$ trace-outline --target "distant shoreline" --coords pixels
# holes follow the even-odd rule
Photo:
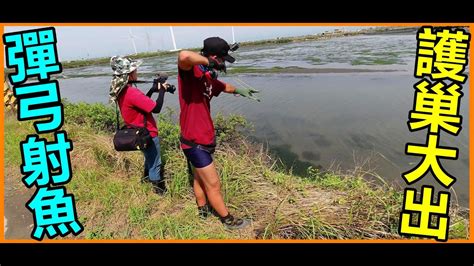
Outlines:
[[[397,34],[410,33],[416,33],[418,27],[371,27],[373,28],[362,29],[355,31],[348,31],[337,29],[333,31],[326,31],[321,33],[309,35],[291,37],[287,37],[271,39],[243,42],[239,43],[240,47],[256,47],[266,45],[273,45],[312,41],[326,40],[336,38],[361,35]],[[64,61],[61,62],[63,69],[77,68],[101,65],[107,65],[110,61],[110,57],[102,57],[98,58],[76,60]],[[173,55],[178,53],[178,51],[157,51],[153,52],[144,52],[133,55],[126,55],[135,59],[139,59]],[[7,74],[14,72],[13,68],[4,68],[4,73]],[[199,48],[182,48],[187,50],[198,51],[201,49]],[[265,72],[279,72],[273,69],[272,70],[268,70]]]
[[[371,28],[363,29],[355,31],[347,31],[336,29],[333,31],[328,31],[321,33],[309,35],[291,37],[287,37],[263,40],[243,42],[239,43],[241,47],[253,47],[265,45],[282,44],[310,41],[326,40],[328,39],[352,36],[363,35],[386,34],[415,33],[418,27],[375,27]],[[64,69],[84,67],[98,65],[104,65],[109,63],[110,57],[101,57],[97,58],[65,61],[61,62]],[[178,53],[178,51],[157,51],[153,52],[144,52],[133,55],[126,55],[135,59],[139,59],[163,56],[167,56]],[[188,50],[199,51],[201,48],[182,48]],[[12,69],[5,68],[5,73],[13,73]]]
[[[241,47],[251,47],[265,45],[280,44],[284,44],[296,42],[312,41],[351,36],[360,35],[385,34],[392,34],[416,32],[419,27],[375,27],[373,28],[363,29],[355,31],[347,31],[336,29],[333,31],[328,31],[316,34],[292,37],[287,37],[263,40],[243,42],[239,43]],[[62,62],[63,68],[73,68],[105,64],[109,64],[110,57],[101,57],[92,59],[74,60],[66,61]],[[173,54],[177,54],[178,51],[158,51],[154,52],[147,52],[139,53],[136,55],[127,55],[132,58],[138,59],[162,56],[168,56]],[[183,48],[187,50],[199,51],[200,48]]]

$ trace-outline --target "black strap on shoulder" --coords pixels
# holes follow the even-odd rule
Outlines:
[[[147,126],[147,122],[146,113],[143,113],[144,117],[144,128],[148,127]]]
[[[116,117],[116,130],[118,131],[120,129],[119,118],[118,105],[118,101],[115,101]]]

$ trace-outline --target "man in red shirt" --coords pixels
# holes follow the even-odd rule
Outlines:
[[[149,145],[143,152],[145,158],[144,169],[149,181],[151,182],[156,193],[162,194],[167,190],[162,175],[162,165],[160,153],[160,146],[157,125],[152,113],[159,113],[162,109],[164,94],[166,90],[166,86],[159,84],[157,88],[150,89],[146,95],[139,89],[131,85],[136,81],[138,76],[137,72],[137,68],[141,65],[142,61],[115,56],[111,58],[111,66],[114,71],[114,78],[112,82],[111,91],[110,95],[112,100],[117,102],[121,112],[124,121],[126,125],[138,127],[143,127],[146,121],[146,126],[152,138],[154,145]],[[150,98],[154,92],[160,92],[156,102]]]
[[[178,58],[178,82],[180,107],[181,147],[187,158],[194,168],[194,180],[193,187],[200,215],[207,216],[212,207],[220,217],[221,222],[230,229],[241,229],[249,224],[247,220],[234,217],[230,214],[225,205],[220,189],[220,180],[213,161],[212,155],[215,145],[215,131],[210,111],[210,101],[213,97],[217,97],[221,92],[232,93],[258,100],[252,94],[259,91],[246,88],[238,89],[217,79],[215,70],[225,71],[225,61],[232,63],[236,60],[228,54],[230,47],[226,41],[218,37],[214,37],[204,40],[204,46],[200,54],[190,51],[180,51]]]

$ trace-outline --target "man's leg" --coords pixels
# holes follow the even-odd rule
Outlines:
[[[207,202],[205,188],[204,184],[200,178],[197,172],[198,171],[194,171],[194,181],[193,188],[196,199],[196,204],[197,202],[198,207],[203,207]]]
[[[161,165],[162,167],[160,152],[160,145],[158,136],[153,138],[154,145],[150,146],[149,148],[145,150],[145,163],[147,164],[148,168],[148,174],[150,181],[155,182],[159,181],[162,179],[161,172]]]
[[[226,217],[229,213],[225,205],[221,192],[221,186],[217,171],[213,162],[206,167],[200,168],[195,168],[195,173],[197,173],[204,186],[204,190],[208,200],[210,204],[218,214],[222,217]]]
[[[238,229],[243,228],[250,223],[246,220],[233,217],[226,208],[221,192],[221,186],[218,174],[214,164],[211,154],[198,148],[184,149],[183,151],[190,162],[195,166],[194,171],[195,172],[194,177],[195,177],[193,186],[196,196],[196,200],[199,206],[204,203],[205,204],[206,195],[208,201],[213,209],[220,217],[221,222],[229,229]]]
[[[221,188],[220,181],[214,164],[213,162],[206,167],[200,168],[195,168],[195,170],[198,174],[204,185],[204,190],[211,205],[218,214],[222,223],[229,229],[240,229],[246,227],[249,223],[247,219],[236,218],[229,213],[225,205],[221,192]]]
[[[153,155],[152,147],[148,147],[146,150],[142,150],[145,160],[144,161],[144,167],[143,180],[141,181],[149,181],[149,169],[152,167],[154,159],[155,159]]]
[[[146,168],[148,166],[148,175],[150,182],[151,182],[156,193],[162,194],[166,191],[166,187],[163,178],[161,169],[162,167],[159,138],[155,137],[153,140],[154,144],[144,151]]]

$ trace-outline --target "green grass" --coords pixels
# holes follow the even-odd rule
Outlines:
[[[166,164],[165,178],[169,190],[163,197],[154,194],[150,184],[141,182],[143,167],[143,155],[139,152],[115,152],[112,142],[112,128],[98,124],[96,115],[107,122],[116,115],[112,107],[67,103],[65,128],[74,145],[71,157],[73,168],[73,178],[67,185],[68,192],[75,196],[78,215],[86,230],[76,238],[97,239],[381,239],[399,239],[397,232],[402,197],[400,192],[378,182],[369,182],[363,178],[365,173],[360,171],[347,174],[325,172],[309,167],[304,178],[292,174],[270,155],[264,146],[247,141],[239,132],[249,126],[243,117],[217,115],[215,119],[219,145],[215,155],[215,160],[222,184],[222,189],[227,206],[233,214],[252,219],[252,225],[247,229],[239,231],[227,231],[215,216],[202,220],[198,216],[193,193],[188,178],[185,159],[178,142],[179,127],[173,122],[177,115],[170,110],[160,115],[158,120],[162,146],[163,160]],[[6,165],[20,180],[18,143],[32,130],[31,124],[23,123],[20,127],[14,116],[5,116],[5,137]],[[451,238],[468,238],[469,225],[466,214],[454,207],[451,216]]]
[[[369,57],[371,58],[364,57],[360,57],[362,58],[358,58],[351,61],[351,65],[390,65],[399,63],[399,61],[398,59],[394,57],[386,58],[375,58]]]
[[[10,113],[6,113],[4,122],[5,150],[5,158],[5,164],[20,165],[22,161],[19,146],[20,142],[25,140],[26,135],[31,131],[27,128],[32,126],[32,123],[20,122],[16,120],[16,114]]]

